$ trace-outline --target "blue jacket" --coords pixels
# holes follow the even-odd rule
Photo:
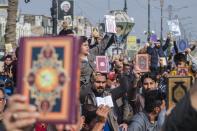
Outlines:
[[[159,57],[166,57],[164,53],[164,51],[168,48],[170,41],[170,39],[167,39],[165,45],[161,46],[158,50],[156,47],[153,47],[153,48],[149,46],[147,49],[147,52],[150,56],[151,54],[151,67],[149,68],[157,70],[159,60],[158,57],[159,54]]]

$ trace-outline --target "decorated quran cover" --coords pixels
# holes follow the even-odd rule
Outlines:
[[[188,68],[178,68],[177,71],[177,75],[180,76],[188,76]]]
[[[180,101],[186,94],[189,90],[190,90],[192,81],[191,77],[187,76],[189,77],[182,77],[176,76],[178,77],[169,77],[168,80],[168,101],[167,105],[169,109],[171,107],[175,105],[176,105],[176,103]]]
[[[37,106],[37,110],[41,113],[39,117],[38,122],[45,123],[76,123],[77,113],[77,88],[80,75],[79,70],[79,43],[79,39],[71,36],[66,37],[25,37],[21,39],[20,43],[19,56],[19,60],[20,66],[18,66],[19,72],[17,78],[17,92],[27,97],[29,99],[25,102],[28,104],[32,104]]]
[[[150,58],[148,54],[137,54],[136,57],[136,64],[141,71],[142,72],[149,72],[149,64],[150,66],[149,60]]]
[[[102,73],[109,73],[109,61],[107,56],[96,56],[96,65],[98,70]]]
[[[184,40],[180,40],[177,44],[179,52],[184,52],[188,47],[189,49],[189,45],[188,42]]]

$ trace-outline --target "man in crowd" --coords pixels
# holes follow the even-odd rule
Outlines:
[[[127,91],[128,85],[128,81],[126,77],[122,77],[122,78],[120,82],[120,87],[118,87],[114,89],[109,92],[105,91],[106,85],[106,77],[105,75],[101,73],[98,73],[94,75],[94,81],[93,86],[92,86],[90,91],[86,97],[85,100],[84,104],[93,104],[98,106],[96,101],[96,97],[102,97],[111,96],[112,100],[114,101],[121,97]],[[107,121],[104,127],[104,131],[106,130],[110,130],[119,131],[119,127],[117,121],[117,117],[115,115],[113,108],[111,108],[109,113]]]
[[[67,34],[67,28],[68,26],[66,21],[65,20],[62,24],[63,29],[60,31],[59,35],[62,36],[66,34]]]
[[[154,90],[158,87],[156,87],[157,78],[156,80],[156,75],[153,73],[145,73],[142,77],[141,79],[140,78],[140,71],[136,69],[134,69],[134,78],[132,86],[132,89],[131,87],[129,93],[128,91],[129,102],[133,109],[134,114],[135,114],[143,110],[144,109],[144,105],[145,101],[144,94],[152,90]],[[142,94],[141,94],[137,92],[139,87],[138,83],[139,83],[140,80],[141,80],[142,88]]]
[[[128,131],[159,131],[159,127],[157,123],[157,118],[161,110],[163,110],[165,106],[165,101],[164,103],[165,98],[165,94],[164,96],[161,92],[156,91],[158,90],[152,90],[154,91],[150,91],[145,94],[145,105],[144,110],[136,114],[132,119],[132,121],[128,128]]]
[[[5,92],[3,88],[0,88],[0,129],[1,131],[5,131],[5,128],[2,121],[3,119],[3,115],[6,104],[7,100],[6,102],[5,93]]]
[[[106,47],[111,45],[114,41],[113,36],[112,34],[108,34],[102,39],[101,44],[99,44],[95,47],[91,49],[89,49],[87,38],[88,37],[82,36],[81,39],[82,37],[81,50],[80,55],[81,65],[81,69],[80,86],[81,88],[80,93],[80,97],[87,95],[88,91],[89,92],[86,87],[89,85],[87,84],[92,84],[92,77],[91,77],[94,71],[95,73],[96,69],[96,56],[100,54]],[[82,97],[81,101],[83,99]]]
[[[164,53],[164,52],[168,47],[170,43],[170,40],[171,36],[172,35],[168,34],[167,39],[165,45],[162,46],[161,43],[161,41],[159,40],[156,42],[154,47],[152,48],[150,45],[147,49],[147,52],[150,56],[151,54],[151,64],[150,68],[152,72],[153,71],[157,72],[159,65],[160,67],[159,63],[160,57],[165,57],[166,60],[166,57]]]

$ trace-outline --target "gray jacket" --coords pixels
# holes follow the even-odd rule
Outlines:
[[[159,131],[159,128],[157,122],[153,123],[155,124],[150,123],[148,114],[144,111],[143,111],[141,112],[140,112],[135,115],[134,116],[132,119],[132,121],[130,125],[128,127],[128,131]]]
[[[85,84],[89,83],[91,76],[94,70],[95,68],[96,70],[96,56],[98,55],[111,45],[114,41],[113,39],[113,35],[109,34],[107,35],[105,35],[100,44],[99,44],[95,47],[91,49],[90,50],[88,57],[87,55],[87,60],[81,59],[81,75],[80,80],[81,86]]]

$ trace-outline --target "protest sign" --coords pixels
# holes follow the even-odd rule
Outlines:
[[[5,44],[5,46],[6,50],[10,53],[11,52],[13,52],[13,48],[11,43],[7,43],[9,44]]]
[[[105,15],[105,32],[112,33],[116,33],[116,29],[115,16],[107,15]]]
[[[20,66],[18,66],[19,72],[17,78],[17,93],[24,95],[27,99],[25,103],[30,104],[36,105],[37,108],[40,115],[38,119],[38,123],[75,123],[77,120],[77,107],[76,103],[77,97],[77,88],[79,88],[79,81],[80,77],[79,68],[79,53],[80,47],[79,40],[76,38],[71,36],[67,37],[49,37],[25,37],[21,39],[20,44],[19,60]]]
[[[172,36],[176,35],[177,36],[181,36],[181,33],[179,25],[179,21],[177,20],[171,20],[167,22],[169,23],[168,24],[169,30]]]

